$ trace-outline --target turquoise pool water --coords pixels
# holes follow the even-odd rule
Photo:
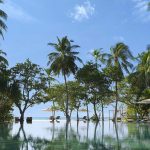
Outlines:
[[[143,123],[139,124],[133,123],[120,123],[114,124],[110,121],[105,121],[103,125],[102,122],[98,123],[98,124],[90,122],[89,123],[81,121],[77,123],[74,119],[68,124],[66,124],[65,120],[61,120],[58,122],[53,123],[47,120],[41,120],[35,119],[37,120],[33,120],[32,124],[25,123],[22,127],[19,123],[17,124],[14,123],[10,124],[0,124],[0,150],[150,150],[150,123],[145,124]]]

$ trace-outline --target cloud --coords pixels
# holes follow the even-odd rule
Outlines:
[[[71,13],[71,17],[76,21],[80,21],[79,22],[83,20],[88,19],[93,15],[95,11],[95,7],[91,5],[93,4],[90,3],[90,1],[88,1],[84,2],[84,3],[80,5],[76,5]]]
[[[35,18],[33,17],[25,11],[22,7],[15,3],[11,0],[6,0],[3,6],[2,7],[3,10],[7,13],[9,18],[14,19],[18,21],[25,22],[30,22],[35,20]]]
[[[149,3],[150,1],[146,0],[131,0],[134,2],[135,6],[134,5],[134,10],[133,14],[137,16],[136,17],[144,22],[149,22],[150,20],[150,12],[148,11],[149,7]]]
[[[115,42],[124,42],[125,40],[126,39],[122,36],[114,36],[113,39]]]

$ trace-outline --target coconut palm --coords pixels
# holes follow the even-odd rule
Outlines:
[[[2,37],[3,38],[4,38],[3,34],[4,33],[2,32],[7,30],[7,27],[4,21],[7,19],[7,15],[4,11],[0,9],[0,34]],[[4,3],[3,2],[3,0],[0,0],[0,4]]]
[[[48,45],[53,47],[55,51],[50,53],[48,56],[49,57],[48,66],[50,65],[50,69],[55,75],[59,75],[62,74],[64,78],[66,91],[66,112],[65,110],[66,115],[66,119],[69,121],[70,119],[68,107],[69,103],[68,87],[67,84],[67,76],[68,76],[72,73],[73,75],[77,71],[78,67],[76,63],[76,61],[80,61],[78,62],[82,63],[82,61],[77,55],[80,53],[72,50],[80,47],[77,45],[72,45],[73,41],[68,39],[67,36],[66,36],[61,39],[57,38],[58,42],[59,43],[48,43]]]
[[[115,76],[115,90],[116,96],[115,113],[114,120],[116,121],[117,116],[117,112],[118,98],[119,98],[118,93],[118,83],[120,80],[121,75],[123,78],[124,70],[128,73],[129,73],[129,67],[130,69],[134,66],[127,60],[129,59],[133,60],[133,57],[130,51],[128,46],[123,43],[120,42],[115,45],[115,46],[110,48],[111,54],[107,54],[108,59],[107,61],[107,65],[114,68],[114,71],[113,69]]]
[[[92,53],[91,53],[95,60],[96,66],[98,69],[98,61],[101,57],[102,56],[101,53],[101,49],[94,49]]]
[[[102,48],[98,49],[94,49],[91,54],[93,56],[95,60],[96,68],[98,68],[98,60],[102,63],[104,63],[106,61],[105,58],[107,55],[107,54],[102,52]]]
[[[0,69],[6,68],[6,67],[8,64],[8,62],[6,58],[5,59],[6,53],[1,50],[0,51]]]
[[[139,66],[138,64],[137,70],[139,71],[140,75],[141,76],[139,77],[144,76],[146,80],[145,80],[147,85],[149,85],[150,83],[150,46],[148,46],[147,49],[147,51],[142,53],[139,57],[140,59]]]

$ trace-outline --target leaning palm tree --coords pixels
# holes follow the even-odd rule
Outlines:
[[[116,99],[115,102],[116,100],[115,109],[114,121],[116,121],[117,117],[117,108],[119,96],[118,93],[118,82],[120,81],[124,74],[124,70],[128,73],[129,73],[129,69],[130,69],[134,66],[127,60],[129,59],[133,60],[133,57],[130,51],[128,46],[123,43],[120,42],[118,43],[113,47],[111,47],[110,52],[111,50],[111,54],[107,54],[108,60],[107,59],[107,64],[110,68],[111,67],[115,69],[112,71],[116,71],[114,72],[115,80],[114,78],[115,84],[115,92],[116,94],[115,95]]]
[[[4,38],[3,34],[4,33],[2,32],[7,30],[7,27],[4,21],[7,20],[7,15],[4,11],[0,9],[0,34],[2,37],[3,38]],[[3,2],[3,0],[0,0],[0,4],[4,3]]]
[[[59,43],[48,43],[48,45],[53,47],[55,51],[55,52],[50,53],[48,56],[49,58],[48,65],[50,65],[50,69],[55,75],[59,75],[62,74],[64,78],[66,91],[66,108],[65,115],[66,113],[66,118],[69,122],[70,119],[69,112],[69,98],[67,82],[67,76],[68,76],[72,73],[73,75],[77,71],[78,67],[76,63],[76,61],[80,61],[78,62],[82,63],[82,61],[77,55],[80,53],[72,50],[80,47],[77,45],[72,45],[73,41],[68,39],[67,36],[66,36],[61,39],[57,38],[58,42]]]

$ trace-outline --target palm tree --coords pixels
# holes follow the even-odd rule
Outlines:
[[[116,70],[113,70],[115,75],[115,96],[116,94],[115,98],[116,96],[115,112],[114,121],[116,121],[117,117],[117,108],[119,95],[118,94],[118,83],[121,78],[121,75],[123,78],[124,73],[124,69],[128,74],[129,72],[129,67],[130,69],[134,66],[127,60],[129,59],[133,60],[133,57],[130,51],[128,46],[123,43],[120,42],[118,43],[113,47],[111,47],[110,52],[111,50],[111,54],[107,54],[108,59],[107,61],[107,65],[110,67],[112,67]]]
[[[105,61],[105,56],[106,58],[107,54],[102,52],[102,48],[98,49],[94,49],[92,53],[90,54],[94,57],[96,66],[97,70],[98,68],[98,60],[103,64],[104,64],[106,60]]]
[[[64,78],[66,91],[66,112],[65,110],[66,115],[66,119],[69,121],[70,119],[68,107],[69,103],[69,98],[67,82],[67,75],[68,77],[71,73],[74,74],[75,74],[78,68],[76,62],[76,61],[80,61],[78,62],[82,63],[82,61],[77,55],[80,53],[72,50],[80,47],[77,45],[72,45],[73,41],[68,39],[67,36],[66,36],[61,39],[57,38],[58,42],[59,43],[48,43],[48,45],[53,47],[55,51],[55,52],[50,53],[48,56],[49,58],[48,65],[50,65],[50,69],[55,75],[59,75],[62,74]]]
[[[8,67],[8,62],[6,58],[5,59],[6,53],[1,50],[0,51],[0,69],[2,69],[6,68],[7,65]]]
[[[95,60],[96,68],[98,68],[98,60],[101,59],[102,54],[101,56],[101,51],[102,47],[101,49],[94,49],[92,53],[91,53]]]
[[[7,20],[7,15],[4,11],[0,9],[0,34],[4,40],[3,31],[6,31],[7,29],[7,27],[4,21]],[[0,4],[3,3],[3,0],[0,0]]]
[[[146,85],[149,85],[150,83],[150,46],[148,46],[147,49],[147,51],[142,53],[139,57],[140,58],[140,62],[137,68],[138,72],[139,70],[140,75],[141,76],[139,77],[144,76],[146,80],[144,81],[146,81]]]

